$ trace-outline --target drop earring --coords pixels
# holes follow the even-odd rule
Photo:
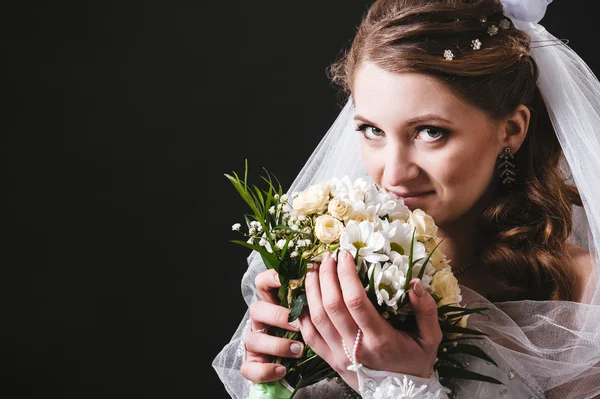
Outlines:
[[[500,170],[500,176],[503,184],[509,184],[515,182],[516,172],[516,167],[514,163],[514,155],[513,155],[510,147],[505,147],[503,151],[499,156],[500,162],[498,166]]]

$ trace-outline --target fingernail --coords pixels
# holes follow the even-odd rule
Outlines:
[[[280,281],[278,273],[275,273],[273,277],[275,278],[273,279],[277,282],[281,282]]]
[[[329,260],[331,256],[331,253],[329,252],[325,252],[322,256],[322,263],[325,262]]]
[[[290,345],[290,350],[293,354],[298,355],[302,353],[303,349],[304,346],[302,344],[298,343],[294,343]]]
[[[289,323],[288,324],[292,327],[296,329],[299,329],[299,322],[297,319]]]
[[[425,294],[425,290],[422,284],[420,279],[416,279],[416,281],[414,285],[414,290],[417,296],[421,297]]]
[[[286,368],[283,366],[278,366],[277,368],[276,366],[275,372],[278,377],[283,377],[286,373]]]
[[[341,249],[339,252],[339,253],[338,257],[340,261],[345,260],[347,260],[346,259],[348,255],[348,251]]]

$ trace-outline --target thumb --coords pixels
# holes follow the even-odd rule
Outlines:
[[[418,336],[429,349],[436,350],[441,342],[443,335],[439,324],[437,304],[431,295],[424,288],[420,279],[414,277],[409,284],[410,290],[408,296],[415,313],[418,330]]]

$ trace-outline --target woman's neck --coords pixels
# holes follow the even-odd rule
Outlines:
[[[439,247],[446,256],[452,269],[455,270],[465,266],[474,261],[476,255],[478,250],[478,246],[477,233],[474,224],[469,224],[461,223],[460,225],[439,227],[438,232],[438,237],[443,240]]]

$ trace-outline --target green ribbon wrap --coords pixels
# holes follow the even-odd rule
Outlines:
[[[263,383],[256,383],[251,387],[248,399],[288,399],[292,397],[293,392],[293,388],[284,380],[279,380],[271,382]]]

